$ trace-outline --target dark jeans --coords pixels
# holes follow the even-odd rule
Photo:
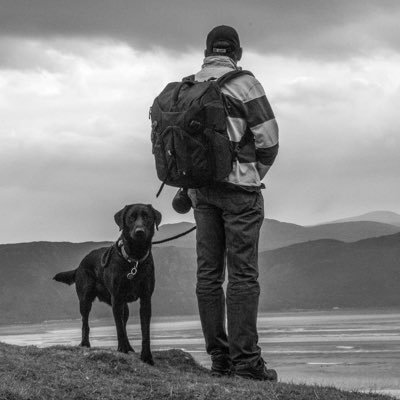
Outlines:
[[[260,290],[258,280],[258,249],[259,233],[264,217],[263,195],[259,192],[250,192],[211,187],[188,191],[192,200],[197,228],[197,258],[198,266],[196,291],[201,322],[208,354],[214,359],[222,354],[229,354],[234,365],[245,366],[258,361],[261,351],[258,345],[257,323],[258,303]],[[227,265],[228,279],[226,300],[228,336],[225,325],[225,294],[222,286],[225,279],[225,260]]]

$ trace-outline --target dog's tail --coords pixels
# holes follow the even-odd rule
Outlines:
[[[76,270],[70,270],[72,271],[67,271],[56,274],[53,278],[55,280],[66,284],[71,285],[74,283],[75,283],[75,278]]]

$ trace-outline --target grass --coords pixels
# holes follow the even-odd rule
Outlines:
[[[0,343],[0,400],[72,399],[81,400],[129,399],[142,400],[146,399],[207,400],[243,399],[248,400],[307,400],[311,399],[322,400],[340,400],[344,399],[357,400],[388,400],[392,397],[372,393],[346,392],[330,387],[247,381],[239,378],[214,378],[187,353],[180,350],[157,351],[153,353],[155,366],[150,366],[140,361],[138,354],[122,354],[113,349],[96,348],[86,349],[77,347],[57,346],[40,349],[33,346],[21,347]]]

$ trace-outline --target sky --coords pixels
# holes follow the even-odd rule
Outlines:
[[[240,35],[243,57],[239,65],[252,71],[263,85],[277,119],[280,131],[280,152],[264,183],[265,213],[267,218],[304,225],[310,225],[378,210],[388,210],[400,213],[400,121],[398,109],[400,102],[400,2],[396,0],[251,0],[245,1],[229,0],[142,0],[0,0],[0,244],[41,240],[78,242],[116,239],[119,233],[112,216],[127,203],[150,203],[163,214],[163,224],[194,220],[192,214],[180,215],[172,211],[171,202],[176,189],[167,188],[155,199],[159,184],[151,151],[148,112],[153,100],[167,83],[197,72],[202,65],[206,34],[215,26],[222,24],[234,26]]]

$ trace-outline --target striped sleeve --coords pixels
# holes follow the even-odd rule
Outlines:
[[[265,165],[272,165],[276,157],[279,146],[279,131],[275,116],[269,103],[261,84],[257,81],[249,92],[247,100],[245,103],[247,110],[247,123],[255,137],[256,157],[258,161]]]

